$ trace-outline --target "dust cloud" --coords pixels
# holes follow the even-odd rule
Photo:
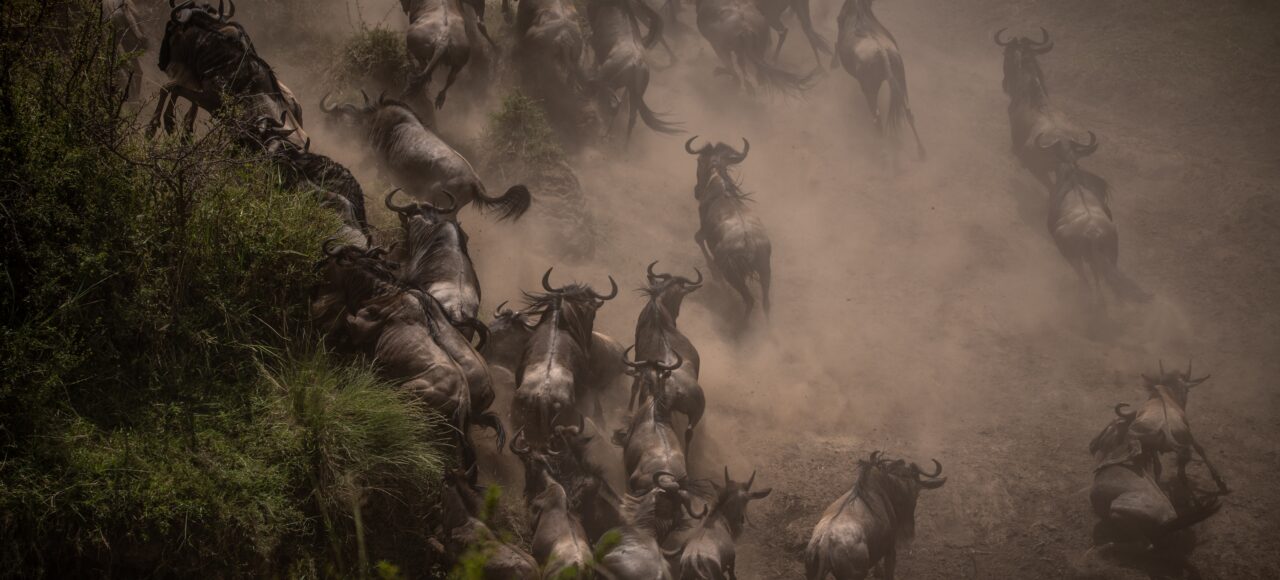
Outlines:
[[[1091,67],[1065,64],[1092,55],[1069,45],[1086,42],[1086,32],[1047,19],[1072,15],[1031,2],[979,2],[968,8],[905,0],[876,4],[877,13],[901,43],[917,125],[930,158],[919,162],[906,142],[891,156],[876,135],[869,111],[851,76],[822,62],[814,87],[798,98],[747,96],[714,72],[715,56],[694,29],[692,4],[680,14],[689,27],[673,39],[680,60],[670,68],[655,67],[646,100],[653,109],[684,125],[686,136],[662,137],[639,124],[628,147],[621,118],[612,138],[570,156],[599,236],[593,256],[575,261],[547,253],[537,210],[517,224],[496,222],[469,209],[462,214],[484,291],[483,313],[537,285],[542,272],[554,265],[556,283],[577,279],[600,288],[612,274],[624,291],[597,316],[597,329],[629,346],[644,298],[635,293],[653,259],[665,272],[710,274],[693,239],[698,217],[693,192],[695,161],[681,146],[688,136],[752,147],[738,174],[773,242],[773,309],[767,320],[758,311],[744,334],[734,330],[740,302],[722,283],[711,282],[687,299],[678,324],[701,352],[708,413],[691,451],[691,472],[717,478],[724,464],[740,477],[754,469],[775,494],[751,515],[786,534],[748,532],[739,566],[744,578],[795,577],[796,557],[778,555],[810,528],[825,505],[845,490],[854,460],[880,448],[922,463],[936,456],[952,477],[947,486],[921,499],[919,553],[904,564],[917,577],[949,577],[948,566],[977,577],[998,577],[1037,557],[1030,547],[1041,538],[1060,543],[1044,559],[1077,571],[1088,541],[1087,487],[1092,466],[1085,448],[1116,402],[1138,399],[1137,376],[1160,361],[1225,373],[1235,381],[1205,386],[1203,423],[1217,451],[1249,437],[1223,431],[1228,411],[1210,401],[1216,391],[1245,406],[1247,420],[1276,432],[1274,401],[1245,379],[1264,376],[1266,347],[1215,345],[1209,339],[1230,333],[1221,319],[1206,332],[1215,304],[1172,272],[1183,252],[1158,248],[1187,242],[1150,216],[1142,200],[1200,195],[1195,191],[1154,192],[1128,169],[1158,162],[1173,144],[1130,120],[1089,106],[1086,91],[1064,87],[1058,103],[1104,138],[1094,167],[1117,186],[1122,268],[1158,296],[1141,307],[1112,303],[1104,317],[1085,310],[1075,276],[1056,251],[1044,225],[1047,194],[1012,160],[998,51],[989,38],[996,27],[1046,25],[1066,39],[1043,61],[1051,83],[1060,78],[1080,81]],[[348,34],[355,5],[329,0],[291,16],[310,23],[312,10],[329,18],[328,24],[288,25],[244,1],[237,16],[305,106],[316,149],[349,164],[362,180],[372,211],[387,187],[356,147],[325,133],[316,104],[327,90],[316,65]],[[486,94],[457,90],[437,119],[442,133],[462,149],[475,147],[489,111],[511,87],[495,86]],[[358,9],[367,23],[400,30],[407,22],[394,0],[364,0]],[[792,31],[780,61],[790,71],[809,71],[816,64],[798,25],[789,20]],[[1240,314],[1261,309],[1273,330],[1275,300],[1252,293],[1227,307]],[[1014,545],[981,572],[976,558],[1017,531],[1036,539]],[[814,2],[814,21],[832,42],[837,2]],[[1230,505],[1222,516],[1261,533],[1276,530],[1256,513],[1232,515]],[[509,33],[494,3],[487,19],[495,36]],[[1250,473],[1227,462],[1225,471],[1244,487]],[[620,464],[621,454],[604,443],[595,453]],[[323,39],[323,47],[290,45],[299,38]],[[1132,148],[1151,147],[1150,155],[1134,161]],[[491,192],[512,185],[487,177]],[[386,227],[394,224],[385,213],[370,211]],[[652,54],[651,66],[667,62],[661,51]]]

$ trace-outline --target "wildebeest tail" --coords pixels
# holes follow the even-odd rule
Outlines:
[[[474,202],[484,211],[492,211],[496,213],[499,220],[517,220],[531,207],[531,193],[525,185],[513,185],[500,197],[490,197],[478,185],[473,191]]]
[[[644,100],[644,94],[649,81],[649,72],[647,68],[641,67],[635,69],[634,77],[628,88],[628,98],[631,107],[637,108],[640,116],[646,126],[655,131],[666,134],[676,134],[683,133],[679,123],[667,121],[650,109]]]
[[[896,139],[903,126],[909,126],[915,135],[914,123],[909,106],[907,87],[904,75],[905,68],[898,52],[881,50],[881,54],[886,72],[886,81],[890,89],[889,102],[887,114],[883,124],[885,135]],[[918,156],[923,160],[926,156],[925,149],[916,133],[915,137],[918,148]]]
[[[453,325],[461,330],[471,329],[479,339],[474,348],[477,352],[482,351],[488,342],[489,336],[489,328],[479,320],[474,317],[467,317]]]
[[[492,411],[486,411],[472,416],[472,422],[477,425],[492,430],[497,437],[497,449],[500,454],[506,443],[506,434],[505,429],[498,415]]]
[[[1090,254],[1088,259],[1096,275],[1101,277],[1104,281],[1120,299],[1132,302],[1145,303],[1151,300],[1152,294],[1145,291],[1119,269],[1114,257],[1115,252],[1107,252],[1105,248],[1101,247],[1102,241],[1098,236],[1090,239]]]
[[[805,557],[806,577],[807,580],[824,580],[830,575],[830,566],[827,560],[826,551],[821,544],[820,538],[814,537],[806,551]]]

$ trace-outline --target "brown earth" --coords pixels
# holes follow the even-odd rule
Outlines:
[[[1280,337],[1280,4],[1258,0],[884,1],[875,10],[901,43],[917,123],[931,157],[921,164],[904,152],[899,170],[884,169],[865,105],[850,76],[833,69],[800,99],[748,98],[711,74],[715,58],[695,31],[681,41],[679,65],[655,72],[647,101],[707,139],[753,143],[741,173],[774,243],[775,305],[770,321],[754,320],[756,331],[735,339],[721,317],[735,299],[714,284],[692,296],[679,322],[704,355],[702,380],[711,408],[690,460],[696,474],[717,478],[724,463],[740,478],[754,469],[774,494],[751,507],[752,525],[738,545],[741,579],[802,577],[801,548],[822,510],[850,485],[854,461],[878,449],[919,462],[939,458],[950,481],[919,501],[917,540],[898,566],[905,578],[1174,578],[1157,567],[1137,568],[1089,552],[1094,519],[1086,498],[1092,469],[1087,443],[1110,419],[1112,404],[1141,400],[1138,373],[1193,361],[1214,378],[1194,391],[1189,411],[1197,434],[1233,490],[1219,514],[1197,527],[1199,546],[1191,558],[1205,578],[1280,578],[1280,497],[1271,486],[1278,466]],[[677,140],[638,129],[629,151],[612,142],[572,158],[601,234],[593,258],[579,263],[539,254],[537,215],[515,226],[465,214],[489,307],[535,285],[545,267],[599,286],[611,272],[625,289],[639,286],[649,260],[683,273],[703,264],[695,246],[694,163]],[[1110,180],[1121,237],[1121,267],[1157,298],[1142,306],[1113,305],[1101,323],[1081,309],[1076,279],[1052,244],[1044,225],[1046,195],[1010,156],[999,52],[990,37],[1000,27],[1031,36],[1039,25],[1050,29],[1057,47],[1042,59],[1053,101],[1103,142],[1086,166]],[[627,292],[601,310],[597,327],[629,345],[642,298]],[[263,55],[278,60],[286,83],[308,67],[297,47],[275,46],[250,24]],[[808,70],[814,61],[796,24],[782,60],[792,70]],[[484,115],[452,119],[438,115],[445,130],[463,139],[476,136]],[[834,41],[835,0],[812,0],[818,28]],[[365,17],[403,27],[393,2],[365,2]],[[325,89],[307,77],[294,87],[310,112]],[[317,149],[350,155],[316,128]],[[599,454],[619,469],[620,453],[605,446]],[[1192,464],[1199,485],[1211,485],[1201,464]],[[367,193],[381,191],[374,178],[364,177]]]

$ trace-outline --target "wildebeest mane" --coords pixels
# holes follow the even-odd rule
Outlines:
[[[902,460],[890,460],[881,458],[873,461],[858,460],[859,473],[845,506],[860,498],[871,512],[891,525],[898,541],[909,542],[914,536],[914,524],[915,498],[903,489],[903,484],[886,471],[886,466],[893,467],[902,464]]]
[[[581,283],[574,283],[563,287],[554,293],[536,293],[524,292],[529,313],[542,315],[539,326],[550,319],[547,315],[553,311],[559,311],[560,328],[567,331],[584,352],[590,349],[594,317],[594,308],[590,305],[595,299],[590,287]]]
[[[1095,194],[1106,209],[1110,218],[1110,202],[1111,190],[1108,182],[1100,176],[1075,165],[1071,170],[1062,173],[1059,177],[1050,207],[1056,207],[1067,194],[1077,186],[1081,187]]]
[[[423,249],[412,257],[411,266],[402,273],[402,279],[407,281],[438,280],[447,279],[457,274],[453,264],[445,258],[445,254],[450,252],[449,246],[443,238],[447,233],[447,228],[456,228],[460,250],[467,255],[467,236],[456,223],[446,219],[439,223],[430,225],[425,233],[419,232],[416,236],[411,228],[406,234],[414,239],[410,240],[411,247]]]

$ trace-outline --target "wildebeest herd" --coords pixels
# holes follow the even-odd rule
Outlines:
[[[184,125],[191,132],[198,108],[209,111],[249,149],[264,152],[290,187],[312,191],[344,224],[321,249],[322,280],[310,309],[335,351],[371,358],[384,379],[446,417],[456,437],[459,470],[446,478],[433,546],[449,561],[477,544],[486,547],[485,578],[556,577],[565,570],[608,578],[736,578],[735,541],[742,535],[749,502],[766,498],[772,489],[756,486],[756,476],[695,479],[689,462],[708,403],[699,350],[678,324],[684,298],[707,283],[700,268],[690,276],[647,265],[641,290],[647,299],[629,347],[595,330],[596,313],[619,294],[619,284],[558,283],[552,266],[518,309],[498,307],[487,324],[481,318],[481,284],[457,213],[470,203],[501,220],[520,219],[538,196],[519,183],[494,196],[467,159],[433,128],[450,88],[474,51],[496,46],[484,24],[484,3],[472,0],[401,0],[409,24],[406,41],[414,69],[400,98],[362,96],[358,103],[344,103],[326,94],[317,103],[333,130],[363,147],[396,188],[377,199],[400,220],[399,233],[387,248],[374,243],[363,190],[351,172],[331,158],[311,151],[299,101],[258,53],[230,3],[215,6],[172,0],[157,63],[171,80],[161,91],[150,130],[176,131],[175,106],[180,97],[193,103]],[[597,105],[609,128],[626,101],[628,139],[638,118],[657,133],[682,133],[681,126],[650,109],[644,97],[651,78],[646,53],[659,44],[675,59],[662,33],[678,25],[678,1],[652,7],[643,0],[586,0],[588,36],[569,0],[520,0],[514,16],[515,65],[535,95],[579,94]],[[1044,30],[1040,39],[994,35],[1002,49],[1013,154],[1049,193],[1048,231],[1098,308],[1104,284],[1121,300],[1143,301],[1151,297],[1119,271],[1117,235],[1106,181],[1079,164],[1099,147],[1096,134],[1075,128],[1050,102],[1038,58],[1054,46]],[[1155,542],[1218,511],[1216,499],[1192,492],[1186,470],[1193,451],[1202,457],[1223,494],[1228,489],[1190,432],[1186,411],[1189,390],[1209,378],[1162,370],[1144,381],[1152,396],[1134,412],[1123,406],[1089,447],[1097,462],[1090,499],[1101,522],[1099,542]],[[898,557],[913,534],[918,494],[947,482],[936,459],[929,468],[877,451],[853,462],[851,487],[818,517],[804,557],[808,578],[863,578],[876,568],[892,579]],[[742,297],[741,319],[752,317],[757,297],[766,320],[771,306],[773,244],[733,169],[748,160],[750,141],[737,147],[694,137],[683,143],[692,163],[698,229],[694,240],[714,284],[725,284]],[[781,70],[775,61],[787,31],[782,16],[793,11],[817,58],[832,51],[812,22],[808,0],[697,0],[696,24],[727,74],[747,90],[804,91],[815,79]],[[830,67],[843,66],[858,82],[887,148],[903,126],[910,127],[921,160],[925,155],[908,99],[905,69],[897,41],[871,11],[871,0],[845,0],[835,24],[838,32]],[[529,551],[491,532],[479,516],[477,428],[495,432],[498,447],[519,456],[524,469],[524,498],[531,517]],[[129,1],[106,1],[103,12],[125,32],[131,47],[144,47]],[[615,445],[625,481],[619,491],[588,448],[607,439]],[[631,382],[625,416],[607,436],[606,401],[626,375]],[[1161,478],[1160,454],[1175,453],[1180,494]],[[438,69],[449,70],[434,99],[426,98]],[[617,544],[600,556],[594,547],[606,536]],[[499,392],[510,396],[510,409],[494,408]]]

